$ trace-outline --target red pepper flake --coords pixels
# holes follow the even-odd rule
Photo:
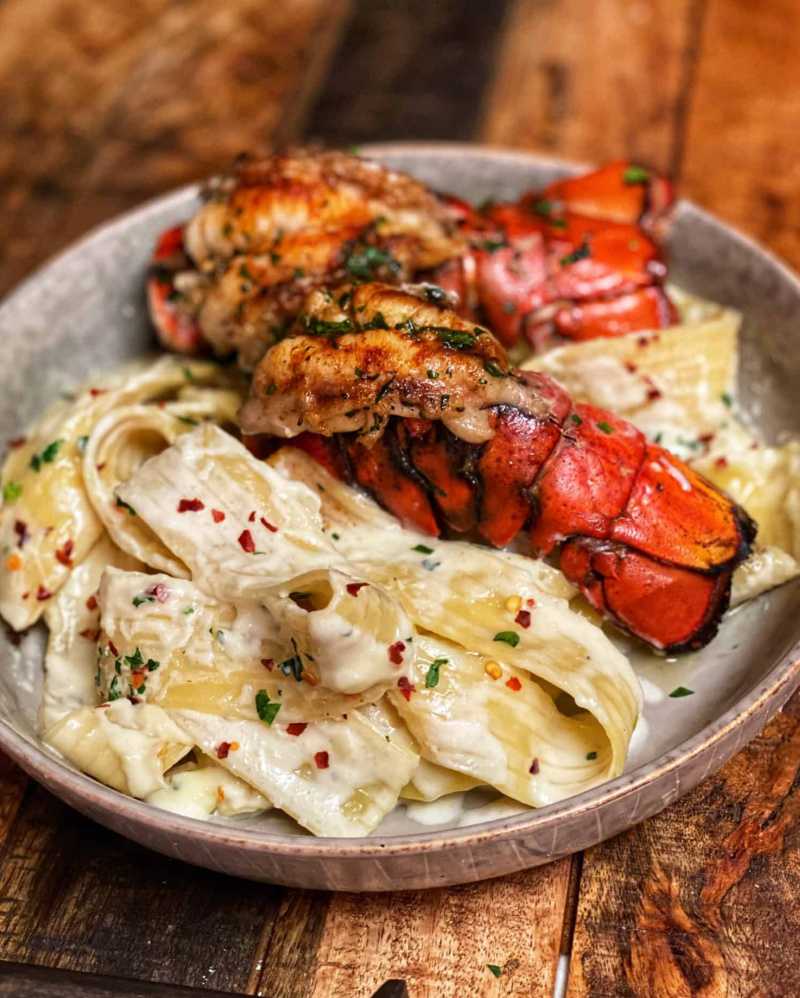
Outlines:
[[[145,595],[154,596],[159,603],[163,603],[169,600],[172,594],[172,590],[168,586],[163,583],[158,583],[152,585],[145,590]]]
[[[410,702],[411,694],[416,691],[415,685],[411,684],[406,676],[403,676],[398,679],[397,685],[407,702]]]
[[[346,589],[348,593],[352,596],[357,597],[359,590],[368,584],[364,582],[355,583],[347,584]]]
[[[231,743],[227,742],[221,742],[215,749],[215,753],[218,759],[223,759],[227,758],[231,748]]]
[[[523,687],[518,677],[514,676],[508,679],[505,685],[513,691],[517,692]]]
[[[260,519],[261,524],[267,529],[272,532],[277,532],[278,528],[274,526],[270,523],[262,516]]]
[[[251,532],[245,528],[238,537],[238,542],[244,551],[251,554],[256,551],[255,544]]]
[[[105,394],[107,391],[107,389],[101,389],[93,388],[88,391],[92,397],[96,397]]]
[[[161,409],[165,408],[166,404],[166,400],[162,400],[157,403],[157,407]]]
[[[249,516],[248,518],[248,522],[254,522],[256,517],[256,512],[252,511]]]
[[[57,560],[63,565],[67,567],[72,567],[73,561],[71,556],[74,548],[74,543],[71,539],[66,541],[62,548],[56,550],[55,555]]]
[[[192,499],[181,499],[176,510],[180,513],[190,511],[194,512],[203,510],[205,508],[205,504],[197,498]]]
[[[261,663],[268,671],[272,671],[274,667],[274,659],[268,658],[261,659]]]
[[[110,703],[103,703],[96,706],[95,709],[107,709],[110,707]]]
[[[295,722],[288,724],[286,730],[287,734],[295,736],[300,736],[305,730],[307,726],[307,723],[301,722]]]
[[[531,765],[529,769],[529,773],[533,775],[538,775],[540,771],[540,767],[539,763],[538,758],[534,758]]]
[[[53,593],[46,589],[44,586],[40,585],[37,590],[36,599],[39,601],[44,601],[53,597]]]
[[[527,598],[526,603],[528,607],[535,607],[536,603],[534,598]]]
[[[95,610],[98,606],[98,602],[96,596],[92,595],[86,600],[86,605],[89,610]]]
[[[388,648],[388,652],[389,660],[394,664],[402,664],[403,660],[402,653],[406,647],[403,641],[397,641]]]
[[[108,647],[112,654],[116,658],[120,658],[119,653],[116,647],[113,642],[109,640]]]
[[[9,448],[16,449],[24,445],[26,441],[26,437],[20,435],[20,437],[9,439],[8,444]]]
[[[314,759],[317,768],[323,770],[329,768],[329,753],[326,751],[315,752]]]
[[[93,630],[88,628],[79,632],[79,636],[88,640],[95,642],[98,640],[100,632],[99,630]]]
[[[662,392],[657,388],[653,386],[648,389],[647,393],[647,397],[648,401],[654,401],[662,397]]]
[[[26,521],[16,520],[14,527],[15,532],[18,536],[18,545],[21,549],[29,539],[30,541],[30,534],[28,533]]]
[[[29,598],[30,594],[29,590],[28,592],[23,593],[22,598],[23,600],[27,600]]]
[[[725,456],[721,456],[716,458],[714,463],[716,468],[723,469],[728,467],[728,461]]]
[[[212,517],[215,523],[221,523],[225,518],[225,513],[219,510],[213,509],[212,508],[211,513]]]
[[[96,464],[96,469],[98,473],[102,472],[106,465],[106,463],[104,462],[97,465]]]
[[[527,610],[520,610],[515,618],[515,622],[525,629],[529,628],[531,623],[531,613]]]
[[[708,445],[713,441],[715,435],[713,432],[698,436],[698,442]]]
[[[142,702],[139,697],[131,695],[128,695],[126,699],[133,705],[137,705]]]
[[[636,373],[638,369],[637,365],[636,365],[630,361],[626,361],[624,366],[629,373]]]

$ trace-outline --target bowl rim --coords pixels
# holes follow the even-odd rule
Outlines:
[[[334,855],[339,859],[362,859],[437,852],[447,848],[472,847],[545,831],[554,825],[611,805],[680,770],[690,759],[708,753],[711,758],[704,777],[742,746],[737,742],[732,750],[718,755],[712,750],[755,715],[776,713],[800,681],[800,632],[797,641],[780,657],[764,678],[702,729],[667,752],[637,768],[565,800],[519,814],[464,827],[382,836],[379,831],[364,837],[314,837],[301,832],[288,833],[237,827],[235,822],[204,821],[169,812],[116,791],[75,770],[35,741],[15,731],[8,722],[0,718],[0,747],[31,776],[49,788],[61,787],[90,811],[109,810],[134,824],[144,823],[160,833],[176,835],[202,847],[215,843],[282,856],[323,860]],[[95,227],[38,267],[0,300],[0,315],[12,301],[32,291],[45,271],[64,260],[79,257],[87,246],[127,230],[131,223],[182,205],[200,193],[202,183],[190,183],[146,201]],[[493,159],[500,162],[531,163],[567,170],[581,169],[585,164],[505,147],[448,142],[396,142],[363,144],[358,151],[368,156],[410,155]],[[677,210],[690,208],[701,220],[765,260],[800,297],[800,281],[783,261],[745,234],[688,201],[680,199]]]

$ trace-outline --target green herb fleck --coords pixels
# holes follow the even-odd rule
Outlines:
[[[483,369],[491,376],[497,378],[504,378],[508,376],[498,367],[494,364],[488,361],[483,363]]]
[[[560,262],[562,266],[567,266],[578,262],[583,259],[587,258],[591,256],[591,251],[588,242],[584,240],[580,246],[569,254],[561,258]]]
[[[441,341],[447,346],[454,347],[460,349],[465,349],[473,347],[476,342],[476,338],[473,334],[442,327],[424,327],[436,331]]]
[[[56,457],[60,448],[64,442],[60,439],[50,443],[42,450],[40,454],[35,454],[31,459],[30,466],[34,471],[39,472],[41,468],[42,464],[52,463]]]
[[[487,966],[490,971],[496,978],[500,978],[502,971],[500,967],[496,965],[488,964]]]
[[[12,503],[16,501],[22,492],[23,486],[19,483],[12,481],[4,483],[3,490],[3,500],[7,503]]]
[[[109,688],[108,700],[112,702],[118,699],[123,695],[120,689],[120,681],[118,676],[114,676]]]
[[[438,372],[428,368],[427,372],[427,376],[432,380],[437,380],[439,376]]]
[[[517,306],[512,302],[507,301],[502,304],[502,308],[504,312],[508,314],[514,314],[517,310]]]
[[[287,676],[292,675],[298,683],[302,680],[302,673],[303,669],[302,662],[298,654],[279,664],[280,670]]]
[[[294,601],[304,600],[309,598],[311,596],[311,592],[307,591],[293,591],[288,594],[288,597]]]
[[[625,184],[630,185],[648,182],[650,174],[648,170],[640,166],[634,165],[627,168],[624,173],[623,178]]]
[[[680,686],[668,694],[670,698],[679,698],[692,695],[694,694],[694,691],[682,686]]]
[[[503,631],[498,633],[494,636],[493,640],[497,642],[504,642],[513,648],[519,644],[520,638],[518,633],[511,631]]]
[[[422,544],[418,544],[411,549],[414,551],[423,554],[428,555],[433,554],[434,550],[427,546]]]
[[[182,611],[184,616],[185,615],[190,615],[195,613],[195,608],[193,607],[187,607]]]
[[[663,432],[659,431],[653,438],[653,442],[656,444],[660,444],[663,439]]]
[[[578,426],[582,425],[583,421],[581,417],[576,414],[572,414],[571,419],[574,424]]]
[[[722,393],[720,397],[722,402],[727,406],[730,407],[732,406],[733,402],[732,396],[728,393]]]
[[[481,248],[485,249],[488,253],[492,254],[498,250],[507,246],[507,243],[503,240],[499,241],[491,240],[486,240],[480,244]]]
[[[596,759],[597,759],[597,752],[595,751],[591,751],[586,754],[586,760],[588,761],[592,761]]]
[[[440,658],[433,661],[427,671],[425,679],[425,688],[434,688],[438,685],[440,676],[440,668],[448,663],[449,660],[445,658]]]
[[[142,594],[134,597],[132,601],[133,606],[138,608],[142,604],[148,602],[155,602],[155,597],[151,595]]]
[[[599,429],[603,432],[607,434],[613,434],[613,428],[608,422],[604,421],[600,421],[597,425]]]
[[[259,719],[271,726],[275,718],[281,707],[282,704],[271,702],[267,689],[262,689],[257,692],[255,699],[255,706]]]
[[[376,396],[375,402],[378,402],[382,400],[390,390],[394,380],[395,380],[395,376],[393,375],[380,389]]]
[[[338,540],[340,539],[340,535],[336,532],[333,532],[332,535],[331,535],[334,540]]]
[[[183,367],[182,372],[185,378],[190,381],[194,379],[194,375],[189,367]]]
[[[133,669],[144,664],[144,660],[138,645],[133,656],[124,656],[124,661]]]
[[[195,426],[199,425],[199,421],[191,417],[184,415],[178,414],[177,416],[178,420],[186,424]]]
[[[131,516],[136,516],[137,514],[134,508],[129,504],[117,496],[116,502],[116,506],[123,509],[126,509]]]
[[[255,280],[252,275],[249,271],[246,264],[242,264],[239,268],[238,272],[241,277],[249,281],[254,282]]]
[[[89,440],[89,436],[85,435],[79,437],[76,442],[76,447],[80,454],[84,452]]]

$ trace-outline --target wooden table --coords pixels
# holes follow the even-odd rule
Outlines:
[[[311,138],[344,145],[373,139],[430,138],[492,142],[588,160],[628,156],[672,170],[682,191],[800,265],[800,4],[792,0],[265,0],[0,0],[0,290],[8,289],[32,267],[91,226],[149,196],[225,165],[240,149]],[[288,998],[362,998],[389,977],[405,978],[412,998],[552,995],[560,954],[569,954],[569,998],[794,996],[800,994],[800,700],[795,700],[740,757],[670,809],[611,842],[545,868],[475,886],[373,897],[317,894],[237,881],[159,857],[83,820],[0,757],[0,959],[134,979]],[[504,968],[498,980],[486,969],[490,962]]]

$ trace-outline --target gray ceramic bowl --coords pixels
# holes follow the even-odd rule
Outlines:
[[[425,829],[401,805],[369,839],[314,839],[277,814],[236,821],[204,823],[163,812],[99,785],[41,747],[34,733],[45,634],[35,628],[17,648],[0,640],[0,746],[47,788],[86,815],[143,844],[189,862],[249,878],[309,888],[372,890],[416,888],[474,881],[530,867],[592,845],[659,811],[733,756],[785,702],[800,679],[800,584],[794,583],[745,606],[726,621],[714,643],[697,656],[649,667],[645,724],[635,737],[628,766],[622,777],[559,804],[509,818],[460,827],[454,821]],[[8,358],[0,373],[0,436],[15,437],[58,390],[152,348],[153,339],[144,308],[143,276],[154,239],[162,229],[189,216],[198,202],[194,186],[163,197],[95,231],[27,280],[0,308],[0,334]],[[800,429],[796,392],[800,371],[800,283],[783,265],[745,238],[688,203],[680,204],[671,238],[673,279],[687,288],[744,311],[739,397],[768,436]],[[439,188],[479,201],[487,197],[509,197],[571,171],[568,166],[518,153],[449,145],[390,145],[373,147],[366,152]],[[689,679],[696,696],[674,701],[662,693]]]

